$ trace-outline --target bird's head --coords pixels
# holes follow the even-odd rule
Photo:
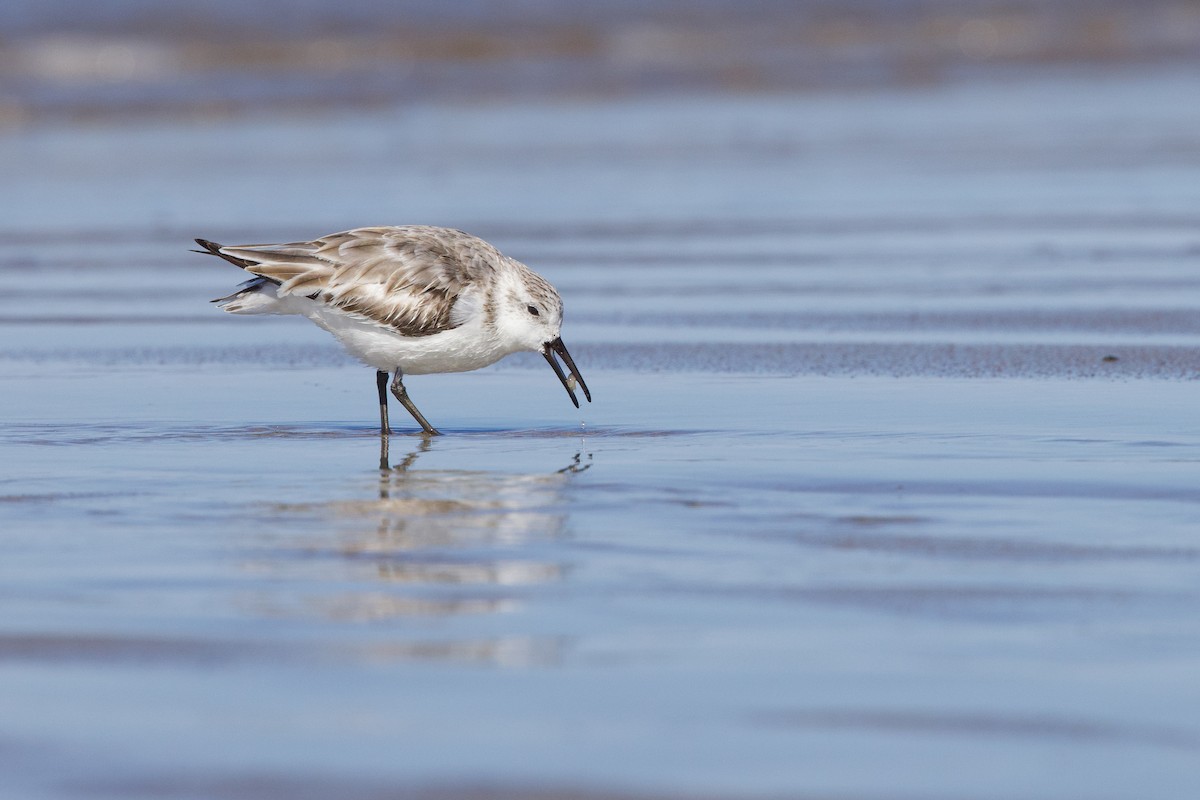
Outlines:
[[[563,318],[563,306],[561,298],[553,286],[531,270],[524,268],[519,274],[521,279],[512,281],[508,286],[501,286],[496,312],[496,323],[503,336],[515,345],[515,350],[539,352],[545,357],[566,389],[575,406],[580,407],[574,388],[579,386],[587,400],[591,401],[590,392],[562,340],[560,332]],[[565,373],[556,356],[560,356],[567,369]]]

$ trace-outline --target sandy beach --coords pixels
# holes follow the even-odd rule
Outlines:
[[[409,55],[448,84],[439,93],[376,91],[356,100],[329,89],[375,60],[312,84],[272,65],[244,66],[244,102],[206,100],[224,81],[207,62],[179,68],[138,96],[124,79],[104,84],[98,111],[70,81],[11,77],[0,95],[0,277],[0,598],[0,796],[18,798],[580,798],[1193,798],[1200,787],[1200,346],[1200,116],[1193,60],[1147,33],[1176,7],[1164,2],[1097,58],[1004,51],[1007,28],[973,28],[992,56],[947,49],[917,79],[899,70],[895,30],[869,40],[879,72],[832,84],[798,63],[829,64],[784,35],[756,74],[792,76],[737,85],[676,63],[620,81],[607,71],[621,5],[596,14],[589,39],[547,37],[530,61],[487,49],[498,70],[493,95],[473,93],[480,57],[459,54],[460,73]],[[394,435],[381,472],[373,375],[303,319],[231,318],[209,305],[244,277],[229,265],[189,252],[192,238],[285,242],[364,224],[434,223],[471,230],[545,275],[565,297],[565,338],[596,399],[578,412],[536,354],[459,375],[413,376],[408,390],[446,436]],[[543,56],[576,64],[555,86],[513,77]],[[46,42],[45,21],[8,11],[22,42]],[[470,25],[521,26],[463,4]],[[755,43],[778,9],[727,41]],[[173,54],[188,37],[168,31],[156,45]],[[710,36],[717,23],[694,22],[686,36]],[[394,52],[390,30],[372,59]]]

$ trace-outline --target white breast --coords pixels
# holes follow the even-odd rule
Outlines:
[[[254,291],[241,295],[224,306],[224,310],[237,314],[294,314],[304,316],[335,336],[350,354],[377,370],[392,371],[399,368],[406,374],[420,374],[469,371],[487,366],[512,353],[525,348],[505,335],[492,321],[485,318],[481,292],[468,290],[458,298],[450,319],[457,327],[431,335],[407,337],[375,321],[302,296],[292,295],[279,296],[276,285],[267,283]]]
[[[481,318],[476,316],[459,327],[428,336],[406,337],[376,323],[309,300],[309,307],[304,315],[337,338],[350,354],[378,370],[391,371],[399,368],[406,374],[420,374],[469,371],[487,366],[516,350],[506,346],[493,331],[486,329]]]

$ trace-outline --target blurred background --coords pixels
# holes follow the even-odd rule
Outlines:
[[[0,6],[0,691],[0,796],[26,798],[339,799],[809,797],[870,799],[1200,797],[1200,460],[1200,5],[1192,0],[611,0],[587,3],[546,0],[190,0],[5,0]],[[479,234],[550,279],[566,299],[564,336],[597,401],[576,413],[539,357],[517,355],[481,372],[416,377],[407,387],[444,438],[393,436],[381,471],[373,376],[307,321],[232,317],[209,306],[245,276],[229,265],[188,251],[197,236],[228,244],[306,239],[355,226],[441,224]]]
[[[0,13],[1,119],[10,124],[175,115],[195,118],[229,114],[328,113],[439,102],[499,102],[535,99],[591,98],[704,91],[743,92],[843,91],[916,86],[1056,68],[1131,68],[1195,61],[1200,40],[1200,8],[1185,0],[1031,2],[1027,0],[724,1],[616,0],[581,5],[547,0],[382,3],[364,0],[243,3],[203,0],[172,8],[147,0],[115,0],[86,4],[13,0]]]
[[[544,0],[449,3],[359,0],[244,3],[202,0],[178,8],[134,0],[88,3],[12,1],[0,8],[0,154],[10,190],[0,216],[0,232],[128,230],[127,237],[189,241],[194,233],[260,239],[368,224],[434,221],[496,235],[504,224],[680,223],[706,226],[741,219],[760,225],[869,224],[970,215],[1176,214],[1181,180],[1154,191],[1137,188],[1153,171],[1195,161],[1191,84],[1200,55],[1200,8],[1182,0],[1028,2],[985,0],[603,2],[580,5]],[[1096,191],[1095,180],[1126,182],[1124,192]]]

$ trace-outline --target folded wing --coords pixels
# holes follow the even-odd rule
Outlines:
[[[360,228],[302,243],[223,246],[200,242],[210,251],[278,285],[279,295],[301,295],[382,324],[406,336],[429,336],[458,326],[451,316],[455,304],[471,284],[485,283],[485,274],[500,257],[492,246],[466,233],[424,226]]]

